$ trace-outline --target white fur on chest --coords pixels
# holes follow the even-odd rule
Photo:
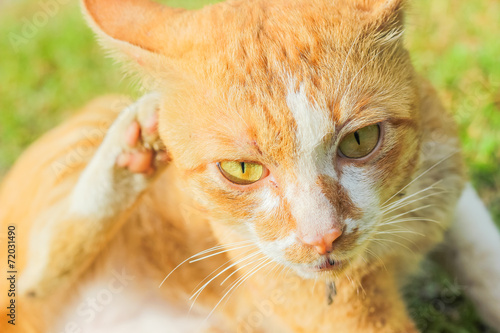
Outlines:
[[[159,296],[158,289],[154,287],[138,290],[139,279],[129,275],[125,272],[113,271],[113,274],[90,283],[81,289],[80,295],[66,310],[52,332],[57,333],[136,333],[140,332],[157,333],[183,333],[202,332],[206,330],[209,325],[205,322],[206,314],[198,314],[195,309],[188,314],[188,307],[171,304]]]

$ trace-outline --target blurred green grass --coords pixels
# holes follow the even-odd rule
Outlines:
[[[83,20],[76,2],[60,6],[54,16],[38,28],[32,37],[13,48],[11,39],[21,35],[26,26],[41,9],[40,2],[30,1],[6,2],[0,2],[0,179],[26,146],[90,99],[101,94],[117,92],[138,96],[136,87],[128,81],[124,81],[122,72],[111,60],[106,58]],[[458,124],[471,179],[498,222],[500,218],[500,174],[498,167],[500,162],[500,2],[495,0],[454,0],[442,1],[421,0],[413,2],[408,14],[407,43],[417,69],[435,85],[446,107],[453,112]],[[420,327],[426,332],[487,332],[475,315],[472,306],[463,297],[460,288],[434,263],[429,261],[424,264],[423,274],[411,284],[407,291],[410,309]],[[168,0],[162,2],[173,6],[194,8],[216,1],[200,0]]]

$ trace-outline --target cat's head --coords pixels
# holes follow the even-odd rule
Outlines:
[[[383,204],[398,191],[415,170],[419,157],[419,102],[414,73],[409,57],[402,44],[402,0],[242,0],[213,5],[198,11],[175,10],[144,0],[85,0],[84,5],[91,22],[107,47],[140,69],[149,88],[160,92],[163,97],[160,114],[160,133],[175,163],[201,205],[209,211],[212,219],[229,226],[246,238],[253,240],[266,255],[308,277],[337,273],[364,250],[382,218]]]

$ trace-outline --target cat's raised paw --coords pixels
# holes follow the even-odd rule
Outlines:
[[[135,118],[128,126],[122,139],[124,140],[123,151],[118,157],[116,161],[117,166],[128,170],[133,173],[137,173],[149,175],[154,174],[155,170],[168,162],[168,156],[158,134],[158,110],[156,106],[145,103],[145,105],[141,105],[137,111]]]

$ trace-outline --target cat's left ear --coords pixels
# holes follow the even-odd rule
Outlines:
[[[388,30],[400,28],[404,25],[404,10],[405,10],[407,1],[403,0],[360,0],[358,5],[364,10],[369,11],[372,23],[373,24],[377,25],[379,30]]]
[[[401,37],[404,30],[404,14],[407,1],[403,0],[352,0],[351,5],[355,7],[358,12],[361,19],[359,23],[363,28],[367,35],[369,35],[371,40],[373,40],[382,45],[386,45],[388,43],[395,45],[400,45]]]
[[[183,52],[189,47],[189,30],[186,26],[186,22],[190,21],[189,16],[195,13],[186,10],[170,8],[149,0],[81,0],[83,11],[91,28],[96,32],[102,45],[111,52],[114,58],[138,65],[140,70],[155,74],[160,68],[164,71],[168,69],[168,59],[182,56]]]

